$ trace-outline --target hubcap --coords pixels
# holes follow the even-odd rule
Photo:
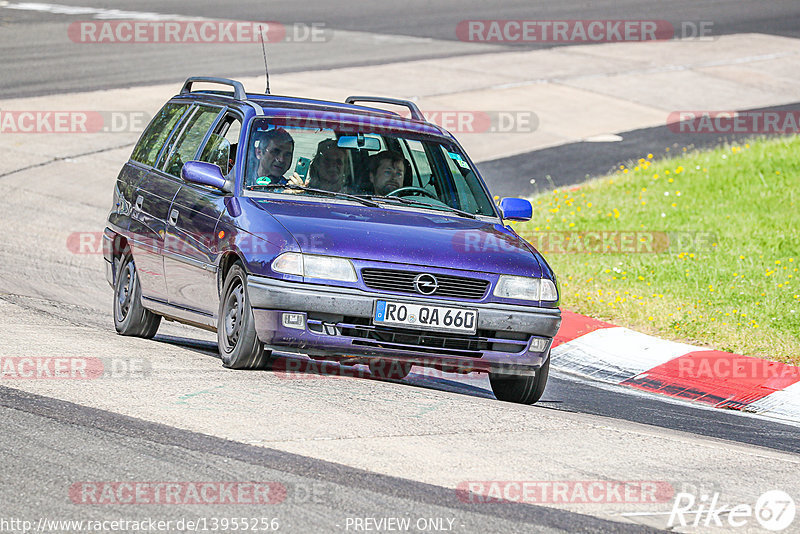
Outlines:
[[[122,279],[118,287],[117,298],[117,320],[120,322],[124,321],[128,314],[130,309],[131,301],[136,281],[136,273],[134,263],[131,261],[127,263],[126,268],[120,275]]]
[[[230,290],[225,302],[224,325],[225,338],[227,349],[232,350],[236,345],[240,337],[244,315],[244,300],[243,287],[240,281],[238,281]]]

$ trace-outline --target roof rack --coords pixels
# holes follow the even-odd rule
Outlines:
[[[230,86],[233,88],[233,98],[240,101],[247,101],[247,96],[245,90],[241,82],[225,78],[217,77],[190,77],[185,82],[181,90],[180,94],[190,94],[192,85],[197,82],[220,84]]]
[[[357,102],[364,102],[385,103],[405,107],[410,110],[412,118],[420,121],[427,122],[424,116],[415,103],[407,100],[397,99],[384,97],[366,96],[350,96],[346,98],[345,103],[350,104]]]

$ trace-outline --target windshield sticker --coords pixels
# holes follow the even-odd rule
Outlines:
[[[458,166],[465,169],[469,169],[469,166],[465,160],[458,154],[447,151],[448,156],[456,162]]]

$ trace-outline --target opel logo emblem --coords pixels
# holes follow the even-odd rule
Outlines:
[[[432,275],[424,273],[417,275],[414,279],[414,287],[419,294],[430,295],[436,292],[438,288],[438,280]]]

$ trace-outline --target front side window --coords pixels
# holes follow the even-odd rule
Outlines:
[[[493,204],[467,160],[458,147],[444,139],[400,130],[343,123],[334,125],[300,127],[294,122],[263,118],[251,122],[244,182],[244,193],[299,194],[315,195],[324,192],[344,193],[378,201],[384,200],[429,209],[454,209],[478,215],[495,216]]]
[[[215,130],[210,136],[200,156],[199,161],[212,163],[220,167],[223,175],[226,176],[233,170],[241,131],[241,123],[240,119],[233,115],[229,114],[221,120]]]
[[[163,145],[171,132],[179,120],[188,108],[188,104],[183,104],[167,103],[153,119],[137,144],[131,156],[132,160],[142,163],[146,165],[153,166]]]

